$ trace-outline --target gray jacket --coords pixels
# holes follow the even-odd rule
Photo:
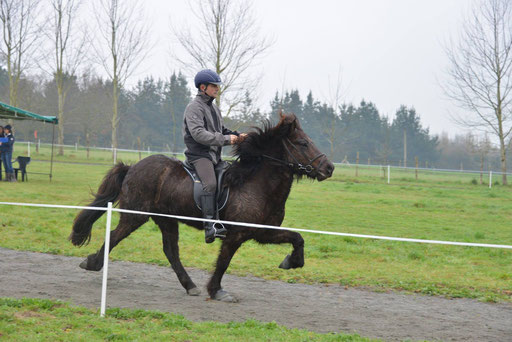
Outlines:
[[[222,146],[230,144],[230,134],[239,135],[238,132],[232,131],[224,127],[222,117],[219,109],[213,102],[214,99],[200,91],[185,109],[183,129],[183,134],[186,147],[185,154],[189,163],[201,158],[208,158],[216,165],[220,160]]]

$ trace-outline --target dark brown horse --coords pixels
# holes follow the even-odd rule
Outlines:
[[[280,121],[275,127],[267,123],[264,128],[249,133],[245,140],[233,149],[237,158],[225,175],[225,184],[230,187],[230,196],[227,204],[220,214],[222,220],[264,224],[280,226],[285,214],[285,205],[295,176],[299,177],[306,176],[321,181],[331,176],[335,166],[317,148],[301,128],[295,115],[281,115]],[[192,217],[203,217],[193,201],[192,181],[184,169],[181,161],[161,155],[152,155],[131,166],[120,163],[113,167],[105,177],[91,206],[106,207],[108,202],[118,202],[118,208],[140,211]],[[237,249],[247,240],[253,239],[261,243],[291,243],[294,251],[278,266],[285,269],[302,267],[304,263],[304,241],[300,234],[291,231],[253,228],[241,226],[229,226],[227,236],[222,242],[214,273],[207,286],[210,297],[222,301],[235,302],[235,298],[221,288],[221,279]],[[189,276],[180,261],[178,245],[178,219],[150,216],[162,232],[164,252],[182,285],[189,295],[200,295],[199,290]],[[74,245],[80,246],[90,241],[92,224],[102,215],[104,211],[82,210],[75,219],[70,239]],[[110,251],[123,239],[150,219],[148,215],[121,213],[118,227],[110,233]],[[88,256],[80,266],[87,270],[99,271],[103,266],[104,244],[97,253]],[[198,229],[203,229],[202,221],[180,221]]]

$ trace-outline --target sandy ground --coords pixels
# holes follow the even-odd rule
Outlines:
[[[178,313],[193,321],[213,320],[222,322],[247,320],[251,318],[266,322],[274,321],[285,326],[319,332],[334,332],[357,333],[366,337],[381,338],[387,341],[412,340],[473,341],[512,341],[512,304],[490,304],[467,299],[450,299],[394,293],[376,293],[369,291],[338,286],[291,284],[251,277],[224,276],[223,287],[240,299],[239,303],[223,303],[207,299],[204,287],[209,277],[207,272],[195,269],[187,269],[194,282],[202,288],[203,293],[197,297],[187,296],[171,268],[127,262],[112,262],[109,266],[109,274],[107,306],[158,310]],[[0,297],[31,297],[57,299],[92,308],[100,308],[102,273],[82,270],[78,266],[82,259],[77,258],[11,250],[0,248]]]

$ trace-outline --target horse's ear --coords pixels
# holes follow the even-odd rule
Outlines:
[[[297,127],[298,122],[296,117],[293,113],[289,115],[282,115],[281,117],[280,128],[280,132],[281,136],[285,137],[290,135],[293,131],[294,132]]]

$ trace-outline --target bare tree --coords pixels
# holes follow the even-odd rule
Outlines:
[[[0,0],[0,19],[2,26],[2,42],[0,51],[2,58],[6,65],[9,81],[9,104],[13,106],[17,106],[19,81],[23,73],[30,65],[30,56],[32,56],[36,41],[38,37],[37,32],[36,10],[39,4],[40,0]]]
[[[97,23],[104,45],[100,46],[98,45],[94,46],[100,64],[104,69],[112,83],[112,98],[113,108],[111,121],[112,125],[112,147],[117,149],[117,129],[119,121],[118,108],[119,93],[124,84],[134,71],[140,64],[149,51],[148,29],[143,20],[143,12],[141,7],[137,1],[130,2],[115,0],[98,0],[94,4],[98,6],[95,10]]]
[[[237,106],[243,102],[246,90],[254,90],[257,86],[260,78],[249,71],[254,65],[255,61],[265,53],[273,43],[273,39],[259,38],[259,28],[252,14],[252,3],[245,1],[219,0],[196,0],[191,6],[194,15],[198,22],[194,27],[194,32],[187,28],[171,28],[179,43],[188,55],[184,58],[176,57],[182,67],[190,73],[196,72],[200,69],[209,68],[217,72],[221,77],[224,83],[215,102],[220,106],[222,95],[227,104],[226,117]]]
[[[482,130],[496,136],[499,142],[502,176],[502,183],[507,185],[506,169],[506,141],[512,131],[512,118],[511,114],[512,88],[512,29],[511,2],[507,0],[490,0],[479,2],[474,8],[471,15],[466,22],[457,42],[452,42],[445,48],[450,61],[448,72],[450,80],[445,87],[446,94],[462,107],[470,112],[463,116],[454,116],[455,121],[465,127]]]
[[[64,109],[66,98],[69,88],[66,82],[70,77],[74,77],[78,68],[86,56],[85,51],[87,41],[85,33],[85,30],[78,31],[75,24],[77,18],[78,10],[84,0],[51,0],[52,12],[46,26],[47,29],[46,34],[49,42],[48,51],[48,55],[53,57],[43,59],[47,65],[40,69],[49,71],[54,79],[56,84],[58,99],[58,116],[59,120],[58,133],[59,154],[63,155],[64,131]]]
[[[341,67],[339,67],[338,72],[337,79],[333,88],[331,88],[331,83],[329,79],[329,98],[330,105],[333,109],[332,116],[325,122],[328,124],[322,126],[322,131],[329,144],[330,152],[329,157],[330,159],[334,158],[334,154],[339,144],[338,143],[341,137],[341,132],[338,131],[341,114],[342,97],[343,93],[342,80],[342,76]]]

